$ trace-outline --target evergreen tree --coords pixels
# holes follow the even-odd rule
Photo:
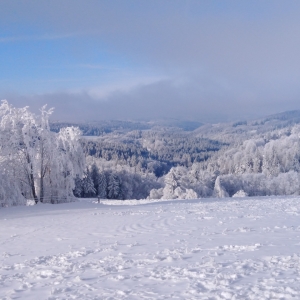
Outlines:
[[[83,195],[83,180],[78,176],[76,176],[75,181],[75,186],[74,191],[73,191],[75,196],[78,197],[82,197]]]
[[[98,184],[99,186],[99,171],[96,165],[94,163],[91,168],[90,174],[92,181],[93,181],[96,195],[99,195]]]
[[[83,187],[83,192],[85,197],[91,197],[95,195],[96,193],[96,191],[94,187],[94,183],[91,176],[90,172],[87,170],[85,177],[83,178],[82,189]]]
[[[100,198],[101,199],[106,199],[107,197],[107,184],[106,177],[104,173],[100,173],[98,179],[98,195]]]
[[[109,177],[108,188],[108,198],[111,199],[118,199],[119,196],[121,191],[120,190],[120,180],[118,176],[116,174],[112,173],[111,173]]]

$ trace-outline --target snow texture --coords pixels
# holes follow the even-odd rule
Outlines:
[[[45,204],[23,207],[12,207],[0,210],[0,299],[160,299],[300,299],[300,197],[272,197],[250,198],[238,198],[163,201],[161,200],[123,201],[103,200],[99,205],[91,200],[80,202],[55,205]]]

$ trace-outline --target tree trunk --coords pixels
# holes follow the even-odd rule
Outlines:
[[[40,200],[43,204],[44,198],[44,153],[43,142],[41,141],[41,158],[40,175]]]
[[[31,171],[30,178],[30,185],[32,193],[34,199],[36,204],[38,203],[38,199],[35,188],[34,182],[34,178],[32,173]],[[32,165],[31,168],[32,170]]]
[[[38,199],[35,188],[33,172],[33,167],[29,156],[27,153],[27,161],[30,166],[30,175],[29,173],[30,186],[33,197],[36,204],[38,203]]]
[[[43,180],[44,178],[45,177],[41,176],[40,181],[40,201],[43,202],[44,200],[44,180]]]

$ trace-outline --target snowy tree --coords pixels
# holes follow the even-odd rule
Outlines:
[[[82,181],[82,187],[84,195],[88,197],[96,195],[96,190],[94,186],[94,183],[91,176],[91,174],[87,169],[87,171]]]
[[[107,197],[107,183],[105,174],[102,171],[99,175],[98,180],[98,196],[102,199],[106,199]]]
[[[83,180],[77,175],[75,179],[75,186],[73,192],[76,197],[79,197],[83,196]]]
[[[79,141],[81,136],[81,131],[76,127],[67,127],[61,129],[57,136],[58,150],[56,162],[59,164],[58,173],[60,180],[56,182],[57,190],[60,190],[67,197],[72,197],[72,191],[75,187],[74,179],[77,176],[82,177],[85,167],[85,158]],[[55,181],[53,177],[52,182]]]
[[[118,199],[119,196],[121,191],[120,188],[120,181],[119,177],[116,174],[112,173],[111,173],[109,177],[108,186],[108,198],[111,199]]]
[[[6,173],[4,169],[0,175],[0,207],[5,207],[9,206],[22,205],[26,204],[26,201],[19,188],[17,184],[16,185],[16,181],[9,177],[10,175]]]
[[[229,195],[225,188],[222,185],[222,183],[219,175],[216,180],[215,185],[214,192],[216,197],[222,198],[229,197]]]
[[[176,198],[175,191],[175,190],[178,186],[177,179],[174,168],[172,168],[169,173],[165,176],[165,186],[163,192],[163,198],[166,199],[172,199]]]
[[[0,106],[0,156],[3,160],[0,164],[10,175],[10,180],[14,180],[23,196],[29,199],[34,199],[37,204],[38,201],[45,202],[50,201],[53,203],[66,200],[73,196],[74,182],[76,175],[81,176],[85,162],[82,149],[79,143],[80,131],[75,128],[63,129],[58,133],[51,132],[49,125],[49,117],[52,113],[53,109],[46,110],[46,105],[42,107],[40,115],[36,115],[30,112],[28,107],[18,109],[10,105],[4,100]]]
[[[92,180],[94,184],[95,192],[96,195],[99,195],[99,189],[98,191],[99,181],[99,171],[96,165],[94,164],[93,164],[90,169],[90,175]]]

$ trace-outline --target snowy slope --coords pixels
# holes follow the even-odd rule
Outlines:
[[[253,198],[214,200],[169,201],[135,205],[134,201],[128,202],[116,202],[124,205],[107,205],[113,202],[108,201],[103,204],[96,204],[91,202],[54,205],[40,205],[29,207],[14,207],[0,210],[0,299],[179,299],[300,299],[300,198],[274,198]]]

